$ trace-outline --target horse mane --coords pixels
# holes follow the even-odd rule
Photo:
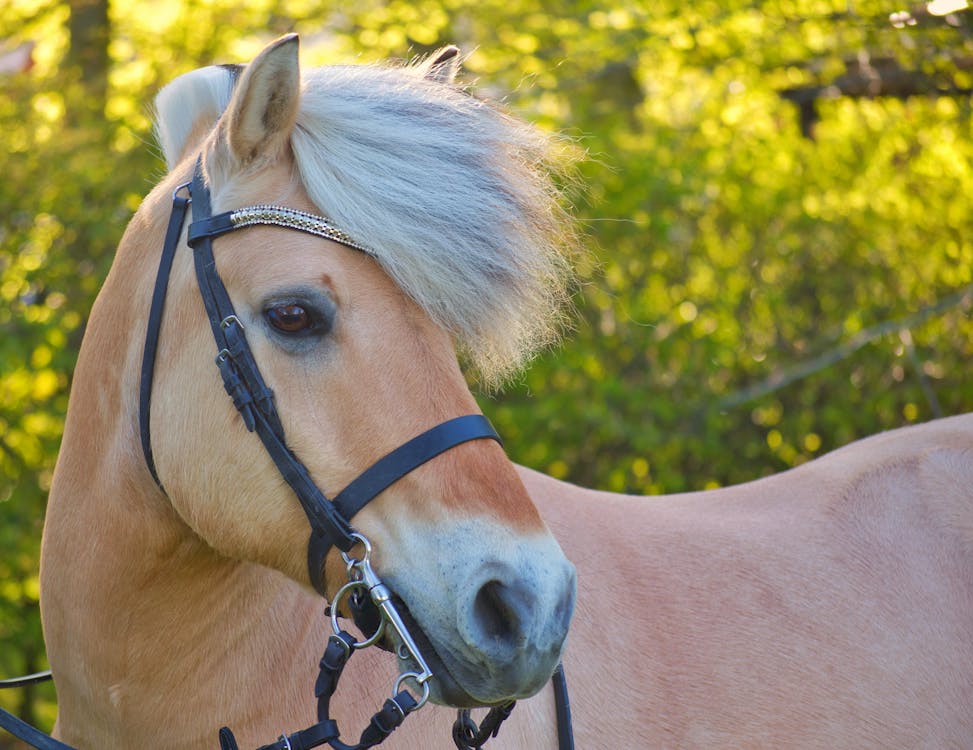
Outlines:
[[[237,76],[231,66],[209,66],[190,72],[176,79],[158,93],[155,100],[156,118],[155,127],[156,137],[161,147],[169,170],[175,168],[189,143],[194,129],[203,125],[208,129],[214,125],[228,105]]]
[[[330,66],[303,70],[300,112],[290,140],[296,166],[306,191],[321,212],[361,244],[373,249],[385,272],[437,322],[452,333],[458,349],[487,387],[497,386],[542,349],[556,341],[564,324],[572,257],[580,248],[574,225],[563,206],[563,184],[570,184],[570,146],[560,137],[543,132],[429,72],[429,61],[405,65]],[[186,139],[202,118],[226,108],[236,76],[230,68],[205,68],[183,76],[161,91],[156,101],[158,136],[170,168],[184,155]]]

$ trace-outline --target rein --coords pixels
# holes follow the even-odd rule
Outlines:
[[[330,701],[345,665],[358,644],[347,632],[337,630],[331,637],[319,665],[320,671],[315,687],[315,694],[318,699],[318,724],[302,732],[281,736],[275,744],[263,746],[257,750],[301,750],[323,744],[333,733],[333,743],[340,735],[336,722],[330,719]],[[479,727],[473,722],[467,710],[461,710],[453,727],[453,740],[458,750],[480,750],[489,739],[497,736],[500,725],[510,714],[514,706],[512,702],[491,711]],[[393,698],[389,699],[364,732],[357,748],[375,746],[361,744],[378,737],[379,743],[401,724],[400,718],[422,705],[411,706],[412,696],[403,690]],[[559,750],[575,750],[568,693],[563,667],[560,663],[552,676]],[[0,709],[0,727],[38,750],[77,750],[45,734],[7,711]],[[52,674],[49,670],[17,678],[0,680],[0,689],[18,688],[51,680]],[[234,735],[228,727],[219,730],[220,750],[239,750]],[[332,745],[340,750],[356,750],[344,744]],[[401,675],[399,683],[413,675]]]
[[[330,239],[367,254],[374,254],[322,217],[280,207],[262,205],[212,215],[210,194],[198,159],[190,182],[176,188],[151,302],[140,375],[139,398],[140,441],[149,474],[164,493],[151,447],[150,418],[152,384],[170,274],[189,208],[193,217],[188,229],[188,243],[193,250],[195,274],[217,349],[215,361],[225,388],[249,432],[255,432],[297,498],[309,520],[308,569],[312,585],[325,598],[324,561],[332,546],[341,550],[349,580],[334,596],[330,612],[333,632],[322,657],[316,686],[318,723],[257,750],[306,750],[327,743],[335,750],[366,750],[384,741],[404,720],[428,701],[433,673],[393,601],[393,594],[375,573],[370,561],[372,547],[368,539],[354,530],[350,519],[381,492],[418,467],[446,451],[471,440],[488,439],[503,443],[487,419],[479,414],[461,416],[445,421],[399,446],[363,472],[331,500],[312,481],[308,469],[288,447],[271,388],[266,385],[216,265],[212,247],[213,239],[238,229],[261,224],[279,226]],[[400,659],[418,667],[398,675],[391,696],[374,716],[356,745],[342,743],[336,721],[330,718],[330,702],[347,661],[354,652],[377,643],[387,635]],[[492,709],[479,728],[465,711],[460,711],[452,734],[458,750],[476,750],[497,732],[514,707],[513,701]],[[39,750],[74,750],[1,709],[0,726]],[[559,750],[573,750],[566,685],[560,665],[553,676],[558,719]],[[345,597],[358,622],[371,623],[371,633],[359,641],[339,626],[337,612]],[[221,750],[239,750],[231,729],[223,727],[219,734]],[[1,683],[0,687],[22,686],[51,676],[44,673]],[[418,690],[418,699],[405,687],[408,681]],[[362,549],[360,558],[351,555],[354,549]]]

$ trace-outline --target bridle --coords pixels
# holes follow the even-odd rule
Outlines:
[[[371,566],[371,542],[352,527],[351,520],[371,500],[402,477],[449,449],[476,439],[501,440],[485,416],[476,414],[452,418],[407,441],[365,470],[331,500],[312,481],[308,470],[288,446],[270,387],[266,385],[215,262],[212,245],[215,238],[252,225],[278,226],[326,238],[374,257],[372,250],[358,243],[323,217],[277,206],[259,205],[213,215],[200,157],[195,164],[192,180],[176,188],[150,307],[139,386],[139,424],[141,444],[148,471],[162,492],[166,491],[157,471],[151,445],[150,414],[153,377],[169,279],[187,214],[192,209],[187,241],[193,252],[196,279],[216,345],[215,361],[225,388],[249,431],[255,432],[303,508],[311,528],[308,550],[308,570],[312,586],[326,598],[324,560],[332,547],[339,549],[344,560],[349,581],[338,590],[329,609],[333,631],[321,660],[315,691],[318,702],[318,722],[308,729],[285,736],[257,750],[306,750],[327,743],[335,750],[366,750],[382,742],[412,713],[428,702],[432,673],[392,595]],[[330,701],[347,660],[357,650],[376,644],[391,630],[399,659],[412,661],[416,669],[399,674],[390,697],[353,746],[342,742],[336,721],[330,718]],[[479,749],[497,730],[513,708],[514,701],[492,709],[479,728],[462,710],[453,729],[454,742],[460,750]],[[1,711],[0,725],[41,750],[74,750]],[[560,750],[573,749],[566,685],[560,664],[554,675]],[[358,640],[339,625],[337,613],[344,599],[365,636]],[[232,732],[226,727],[220,730],[221,750],[239,750]],[[418,688],[418,699],[405,687],[408,681]]]
[[[153,375],[169,277],[188,207],[192,209],[192,221],[188,230],[188,243],[193,249],[195,274],[216,345],[215,361],[226,390],[250,432],[255,432],[302,506],[311,527],[308,555],[310,582],[324,596],[323,561],[332,546],[348,554],[358,541],[350,520],[378,494],[405,475],[450,448],[477,439],[501,440],[483,415],[467,415],[448,420],[405,443],[368,468],[330,501],[313,482],[306,467],[287,445],[272,391],[267,387],[246,338],[243,325],[218,272],[212,248],[214,238],[258,224],[284,227],[332,240],[372,256],[372,252],[349,237],[326,219],[291,209],[261,205],[213,215],[200,159],[196,161],[192,180],[176,189],[151,304],[141,371],[139,421],[142,448],[149,471],[159,487],[164,489],[156,468],[151,445],[150,412]]]
[[[387,727],[390,717],[400,721],[427,701],[432,673],[391,599],[391,595],[370,565],[371,543],[352,528],[351,519],[372,499],[403,476],[443,452],[468,441],[482,439],[501,440],[483,415],[461,416],[439,424],[397,448],[362,473],[331,501],[315,484],[303,462],[288,448],[272,393],[261,374],[234,306],[219,274],[213,253],[213,239],[233,231],[258,224],[272,225],[321,236],[373,256],[372,251],[352,239],[326,219],[290,209],[263,205],[212,215],[209,189],[204,181],[201,158],[196,161],[192,181],[176,189],[152,300],[141,372],[140,397],[140,436],[147,464],[156,482],[162,487],[152,456],[149,422],[153,371],[170,272],[188,207],[193,211],[188,231],[188,243],[192,247],[196,278],[216,345],[216,363],[225,388],[249,431],[255,432],[303,508],[311,528],[308,550],[309,576],[313,586],[326,597],[323,569],[328,550],[335,546],[344,554],[350,580],[333,600],[333,654],[327,662],[334,665],[340,650],[346,660],[354,648],[363,648],[380,640],[387,623],[399,638],[401,655],[411,657],[420,669],[400,676],[392,700],[395,705],[381,723]],[[341,636],[336,614],[343,595],[366,592],[380,614],[378,627],[363,641]],[[406,678],[412,678],[422,693],[417,700],[406,690],[399,690]],[[364,550],[360,559],[349,556],[356,545]],[[321,739],[341,748],[335,726],[334,738]]]
[[[327,742],[336,750],[363,750],[384,740],[407,716],[428,701],[432,673],[396,605],[392,593],[382,582],[370,565],[371,543],[352,528],[351,519],[371,500],[402,477],[447,450],[475,439],[501,440],[483,415],[465,415],[445,421],[396,448],[363,472],[330,501],[314,483],[304,465],[287,446],[272,394],[262,377],[228,293],[218,273],[212,248],[213,239],[235,230],[259,224],[279,226],[323,237],[374,257],[370,248],[356,242],[326,218],[286,208],[262,205],[212,215],[209,191],[204,181],[201,158],[196,161],[192,180],[176,190],[152,300],[141,372],[139,421],[142,447],[151,474],[161,488],[152,453],[149,423],[153,370],[169,275],[188,207],[192,209],[192,221],[188,230],[188,243],[193,249],[195,273],[216,345],[216,363],[226,389],[249,431],[256,432],[274,463],[296,495],[311,525],[308,549],[309,578],[317,591],[327,597],[323,573],[325,559],[332,546],[343,554],[349,580],[335,595],[330,609],[333,633],[321,662],[321,671],[316,688],[319,723],[310,729],[260,750],[290,750],[298,745],[312,747]],[[377,643],[390,628],[397,639],[399,658],[412,660],[419,668],[399,675],[390,698],[354,747],[341,743],[336,725],[329,717],[328,705],[346,661],[354,651]],[[338,624],[338,610],[345,596],[358,624],[369,623],[365,639],[357,641]],[[512,701],[492,711],[484,724],[491,724],[491,737],[513,707]],[[460,736],[475,739],[479,730],[462,711],[458,721]],[[236,750],[232,735],[227,729],[220,734],[224,750]],[[407,680],[415,683],[421,694],[417,700],[404,686]],[[360,558],[350,555],[355,547],[362,549]]]

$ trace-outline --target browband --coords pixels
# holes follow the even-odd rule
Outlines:
[[[355,241],[326,218],[294,209],[269,205],[258,205],[223,213],[193,222],[189,230],[188,241],[190,245],[202,237],[215,237],[233,230],[256,225],[271,225],[289,228],[335,241],[346,246],[374,257],[375,253],[365,246]]]

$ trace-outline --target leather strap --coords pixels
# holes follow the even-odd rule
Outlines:
[[[574,742],[570,704],[563,663],[559,663],[552,677],[555,704],[556,720],[558,736],[558,750],[574,750]]]
[[[9,678],[0,680],[0,689],[20,688],[53,680],[52,673],[49,669],[43,671],[15,678]]]
[[[329,638],[328,644],[320,662],[320,672],[315,687],[315,694],[318,700],[317,710],[318,724],[304,731],[310,733],[321,727],[334,734],[326,740],[333,750],[367,750],[383,742],[418,706],[416,700],[407,690],[403,690],[393,697],[386,700],[383,706],[372,718],[368,726],[363,731],[357,744],[349,745],[340,740],[340,734],[336,722],[330,716],[330,702],[347,661],[354,652],[355,638],[344,630]],[[284,748],[262,748],[259,750],[284,750]]]
[[[295,492],[314,532],[347,552],[355,544],[350,524],[316,487],[304,465],[287,446],[271,392],[262,377],[246,338],[245,332],[218,272],[212,248],[212,237],[204,231],[198,231],[197,223],[211,218],[209,192],[204,183],[201,167],[198,162],[191,186],[193,223],[190,229],[196,277],[218,351],[216,361],[226,390],[241,414],[248,429],[256,432],[281,474]],[[324,586],[315,580],[315,586]]]
[[[378,461],[354,480],[334,498],[333,503],[345,518],[352,518],[371,500],[407,473],[453,447],[469,441],[480,439],[493,439],[502,445],[502,441],[488,420],[483,415],[466,415],[443,422],[400,446]]]
[[[157,349],[170,273],[189,203],[189,198],[180,197],[179,193],[187,186],[182,186],[173,193],[173,204],[166,233],[152,298],[142,359],[139,394],[139,423],[141,444],[147,467],[154,481],[165,492],[158,476],[151,447],[150,416],[151,393]]]
[[[19,739],[38,750],[76,750],[76,748],[61,742],[45,734],[7,711],[0,709],[0,728],[4,729]]]
[[[465,415],[444,422],[411,439],[376,462],[348,485],[332,500],[332,506],[343,519],[351,519],[366,505],[384,490],[415,469],[453,447],[476,439],[491,439],[503,443],[487,418],[482,415]],[[340,546],[340,540],[330,539],[325,529],[314,529],[311,535],[308,550],[309,572],[317,590],[325,596],[322,572],[325,558],[331,546]]]
[[[201,217],[197,218],[197,214],[194,214],[194,220],[189,229],[188,236],[188,241],[191,246],[198,240],[205,237],[213,238],[234,230],[235,228],[232,222],[232,212],[225,212],[215,216]]]

